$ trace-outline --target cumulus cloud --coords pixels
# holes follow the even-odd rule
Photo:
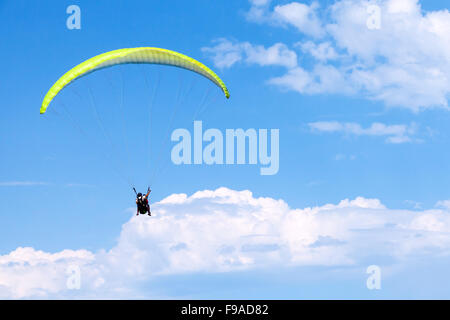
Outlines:
[[[287,46],[281,43],[277,43],[270,47],[266,48],[263,46],[257,45],[253,45],[248,42],[237,42],[225,39],[217,39],[215,47],[206,47],[201,50],[211,55],[216,66],[220,68],[226,68],[230,67],[236,63],[242,61],[249,64],[256,64],[262,66],[283,66],[289,68],[293,67],[297,65],[297,56],[295,52],[287,48]]]
[[[323,62],[329,60],[333,60],[338,59],[339,55],[336,50],[330,42],[315,43],[311,41],[307,41],[303,43],[301,41],[294,46],[300,47],[303,52],[309,54],[319,61]]]
[[[52,254],[30,248],[24,248],[20,247],[8,254],[0,256],[0,298],[11,298],[13,299],[31,297],[38,298],[45,298],[53,294],[58,294],[66,288],[67,274],[67,270],[70,265],[84,266],[93,260],[94,256],[91,252],[84,250],[72,251],[74,250],[64,250],[60,252]]]
[[[413,141],[411,137],[416,133],[416,127],[414,124],[408,125],[388,125],[381,123],[373,123],[367,128],[363,128],[360,124],[351,122],[345,123],[334,121],[322,121],[318,122],[313,122],[308,124],[312,131],[317,132],[325,132],[332,133],[337,132],[350,135],[363,136],[382,136],[386,137],[386,142],[391,143],[404,143]]]
[[[348,81],[352,82],[358,89],[364,91],[374,99],[383,101],[390,105],[402,106],[417,110],[422,107],[440,106],[447,107],[447,99],[449,84],[450,65],[449,61],[450,43],[450,13],[446,10],[426,12],[422,13],[420,5],[417,0],[390,0],[380,1],[381,23],[380,28],[374,30],[366,27],[367,19],[367,8],[371,3],[367,1],[354,1],[347,0],[335,3],[331,8],[333,22],[327,25],[327,29],[337,48],[345,53],[348,58],[352,58],[351,62],[341,63],[341,70],[352,70],[348,74]]]
[[[298,209],[292,208],[283,200],[264,197],[256,197],[249,191],[237,191],[224,188],[200,191],[190,196],[183,194],[174,194],[153,205],[152,218],[132,216],[124,225],[114,248],[93,253],[85,250],[67,250],[57,253],[47,253],[31,248],[19,248],[0,257],[0,298],[42,298],[55,297],[98,298],[133,298],[158,296],[156,292],[141,292],[142,284],[154,277],[190,273],[223,273],[276,267],[319,266],[335,267],[364,265],[368,255],[389,257],[393,264],[401,264],[421,256],[448,255],[450,246],[450,212],[447,208],[417,211],[389,209],[378,200],[361,197],[343,200],[338,203]],[[68,267],[79,266],[81,277],[81,289],[76,291],[67,289]]]
[[[297,30],[307,35],[315,37],[319,37],[323,36],[325,32],[323,28],[322,23],[317,14],[317,10],[319,6],[317,2],[314,2],[310,5],[305,4],[298,2],[292,2],[285,5],[280,5],[276,6],[273,10],[273,14],[272,18],[286,24],[294,26]]]
[[[307,94],[319,94],[323,93],[346,94],[350,95],[356,93],[355,88],[351,86],[351,84],[347,82],[344,74],[337,68],[331,65],[321,64],[316,64],[311,70],[307,70],[301,67],[291,68],[287,73],[282,76],[273,78],[268,81],[270,84],[274,84],[288,90],[292,90]]]
[[[309,5],[294,1],[283,5],[272,5],[267,1],[251,1],[251,8],[248,15],[250,20],[275,26],[292,26],[302,34],[293,46],[312,58],[314,62],[304,65],[302,55],[299,63],[293,64],[294,59],[289,58],[285,64],[277,59],[277,64],[288,68],[287,72],[283,75],[273,77],[268,83],[304,94],[322,94],[331,93],[362,96],[368,99],[382,102],[389,106],[404,107],[416,112],[426,108],[440,107],[448,108],[448,97],[450,93],[450,14],[448,10],[423,11],[418,0],[381,0],[376,2],[380,18],[376,28],[368,27],[373,12],[368,9],[374,5],[373,1],[341,0],[325,8],[320,8],[316,1]],[[225,65],[229,67],[243,58],[238,59],[236,53],[224,56],[219,49],[215,54],[216,66]],[[276,43],[285,52],[290,51],[288,44]],[[253,47],[258,46],[244,41],[245,46]],[[278,55],[282,60],[287,56]],[[264,56],[270,53],[261,51]],[[241,46],[235,42],[233,46]]]
[[[272,1],[262,0],[258,1],[250,0],[251,6],[246,16],[249,21],[261,23],[268,23],[272,25],[288,27],[292,27],[299,32],[314,37],[322,37],[325,33],[322,23],[318,16],[318,12],[319,6],[318,2],[314,2],[309,5],[298,2],[294,2],[283,5],[276,5],[271,11],[269,6]]]

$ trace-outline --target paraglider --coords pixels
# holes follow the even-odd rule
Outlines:
[[[136,215],[143,214],[145,214],[144,215],[148,213],[149,216],[151,216],[150,206],[149,204],[148,197],[151,191],[149,187],[145,195],[142,195],[142,193],[137,193],[136,195],[136,199],[137,211]],[[133,188],[135,192],[137,191]]]
[[[230,97],[229,92],[223,81],[210,69],[206,66],[198,61],[188,56],[171,50],[153,47],[139,47],[135,48],[127,48],[110,51],[93,57],[72,68],[56,81],[46,94],[40,108],[40,113],[44,114],[52,101],[58,94],[63,89],[72,82],[90,73],[98,70],[116,65],[125,64],[156,64],[173,66],[192,71],[199,74],[208,79],[221,89],[227,99]],[[132,188],[136,194],[137,215],[138,213],[151,215],[148,197],[151,191],[149,187],[147,194],[137,193],[134,187]]]
[[[136,48],[129,48],[114,50],[96,56],[87,60],[71,69],[55,82],[44,97],[40,110],[41,115],[45,113],[49,105],[55,96],[65,87],[73,81],[92,72],[115,65],[124,64],[160,64],[179,67],[185,69],[195,72],[209,79],[221,89],[227,98],[230,96],[227,88],[222,80],[210,69],[203,64],[194,59],[180,53],[170,50],[152,47],[140,47]]]

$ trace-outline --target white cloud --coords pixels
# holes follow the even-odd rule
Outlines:
[[[279,21],[293,26],[299,31],[307,35],[315,37],[320,37],[324,35],[324,30],[321,22],[317,15],[317,10],[319,6],[317,2],[314,2],[309,6],[305,4],[297,2],[291,2],[291,3],[284,5],[275,6],[272,18]]]
[[[112,249],[95,253],[84,250],[67,250],[57,253],[48,253],[29,248],[20,248],[0,257],[0,298],[46,298],[50,297],[105,298],[133,298],[154,296],[155,292],[142,292],[138,289],[143,283],[161,275],[170,275],[195,272],[200,273],[231,272],[275,267],[314,266],[356,266],[363,264],[368,254],[388,256],[398,265],[422,255],[432,257],[437,251],[441,256],[450,254],[450,213],[447,208],[417,211],[387,209],[378,199],[359,197],[352,200],[344,199],[338,203],[300,209],[291,208],[282,200],[254,196],[250,191],[236,191],[225,188],[201,191],[189,196],[184,194],[172,195],[153,205],[153,217],[133,216],[123,227],[117,243]],[[81,290],[73,291],[67,289],[67,266],[79,265],[81,273]]]
[[[202,48],[202,51],[206,52],[212,55],[213,60],[215,65],[220,68],[226,68],[230,67],[236,63],[241,61],[243,58],[243,50],[240,44],[236,44],[229,40],[225,39],[217,39],[217,44],[213,47],[208,47]]]
[[[414,124],[408,125],[388,125],[381,123],[372,123],[370,127],[364,129],[360,124],[351,122],[345,123],[334,121],[322,121],[318,122],[314,122],[307,124],[313,131],[320,132],[326,132],[331,133],[338,132],[351,135],[362,136],[382,136],[386,137],[386,142],[391,143],[403,143],[412,141],[414,140],[410,137],[416,133],[416,127]]]
[[[450,209],[450,200],[441,200],[436,203],[436,207],[442,207],[440,208]]]
[[[322,64],[318,64],[309,71],[299,67],[291,69],[283,76],[271,78],[268,83],[280,86],[289,90],[294,90],[306,94],[319,94],[325,92],[339,94],[350,94],[354,93],[354,89],[350,86],[343,76],[340,70],[331,65]]]
[[[264,6],[269,4],[271,0],[250,0],[250,3],[254,6]]]
[[[340,153],[339,153],[334,156],[334,160],[338,161],[345,160],[355,160],[356,158],[356,156],[352,154],[353,155],[348,155]]]
[[[245,51],[247,55],[246,61],[249,63],[253,63],[261,65],[261,66],[276,65],[288,67],[293,67],[297,65],[297,56],[295,52],[287,48],[287,46],[281,43],[277,43],[267,49],[262,46],[253,46],[249,45],[245,47]]]
[[[322,37],[325,33],[322,23],[319,18],[317,12],[319,7],[318,2],[314,2],[309,5],[298,2],[293,2],[283,5],[276,5],[271,11],[269,6],[272,1],[260,0],[250,0],[251,7],[250,8],[246,15],[247,19],[250,21],[261,23],[267,23],[278,26],[291,26],[301,33],[304,34],[315,37]]]
[[[405,200],[404,203],[410,206],[414,209],[422,209],[422,204],[423,203],[412,200]]]
[[[316,59],[322,62],[329,60],[336,60],[339,56],[335,49],[330,42],[315,43],[311,41],[308,41],[303,43],[301,42],[294,44],[301,48],[303,52],[308,53]]]
[[[0,182],[0,187],[5,187],[24,186],[33,186],[44,185],[48,185],[48,183],[46,182],[28,181],[6,181],[4,182]]]
[[[266,22],[270,21],[270,16],[267,15],[267,11],[271,0],[249,0],[251,6],[249,10],[246,14],[247,19],[254,22]]]
[[[287,46],[281,43],[277,43],[270,47],[266,48],[263,46],[257,45],[253,45],[247,42],[235,42],[225,39],[218,39],[215,46],[202,48],[203,51],[212,55],[215,65],[220,68],[227,68],[241,61],[251,64],[256,64],[262,66],[283,66],[289,68],[293,67],[297,65],[297,56],[295,52],[287,48]]]
[[[284,65],[290,69],[283,75],[272,78],[269,83],[304,94],[321,94],[332,93],[362,96],[371,100],[382,101],[388,106],[404,107],[416,112],[426,108],[440,107],[447,108],[450,91],[450,13],[447,9],[424,12],[417,0],[383,0],[377,1],[380,11],[380,29],[367,28],[367,22],[370,17],[367,8],[374,5],[374,1],[342,0],[322,9],[314,1],[310,6],[296,1],[287,4],[270,7],[269,3],[257,4],[253,3],[249,12],[250,20],[268,24],[272,26],[291,25],[305,35],[294,46],[315,60],[311,65],[288,63]],[[290,50],[285,45],[284,50]],[[300,62],[304,60],[301,55]]]
[[[86,250],[80,250],[76,251],[70,250],[64,250],[54,254],[48,253],[30,248],[24,248],[20,247],[6,255],[0,256],[0,298],[24,298],[28,297],[45,298],[53,294],[57,294],[65,290],[67,276],[66,274],[68,265],[74,265],[83,266],[90,262],[94,259],[94,255]]]

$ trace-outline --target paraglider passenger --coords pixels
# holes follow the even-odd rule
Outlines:
[[[151,215],[151,213],[149,204],[148,197],[151,191],[149,187],[148,190],[147,194],[143,195],[140,193],[137,194],[136,202],[137,206],[137,215],[142,214],[146,214],[147,212],[150,217]]]

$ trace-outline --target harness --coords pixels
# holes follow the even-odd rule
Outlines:
[[[137,203],[138,209],[141,214],[144,214],[148,212],[149,210],[149,206],[148,199],[143,197],[139,197],[138,199],[137,197]]]

